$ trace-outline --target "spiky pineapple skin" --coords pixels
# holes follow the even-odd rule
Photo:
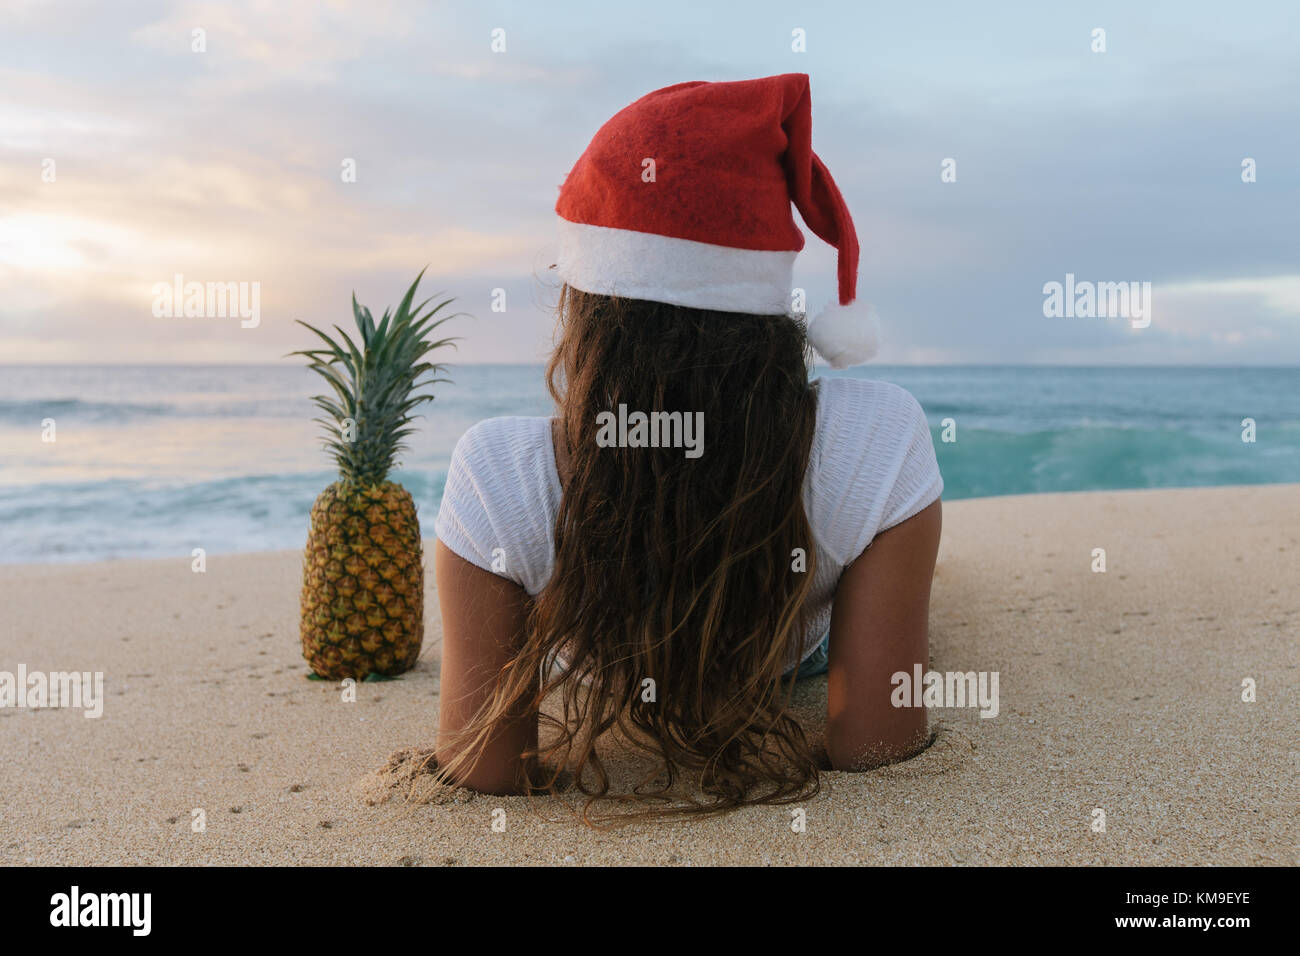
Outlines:
[[[423,638],[423,553],[414,500],[406,489],[390,480],[368,487],[338,481],[324,490],[313,505],[304,561],[300,633],[304,657],[317,675],[325,679],[363,678],[372,673],[392,677],[411,668],[418,658]]]

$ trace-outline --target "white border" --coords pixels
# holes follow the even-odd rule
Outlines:
[[[792,279],[796,251],[747,250],[641,232],[577,223],[558,217],[560,242],[557,269],[560,279],[585,292],[667,303],[696,308],[757,314],[789,314]]]

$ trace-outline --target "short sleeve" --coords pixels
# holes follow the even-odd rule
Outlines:
[[[906,423],[900,432],[906,437],[906,448],[902,451],[898,469],[889,492],[876,533],[892,528],[920,512],[941,496],[943,485],[928,423],[924,412],[918,401],[905,391]]]
[[[523,586],[531,594],[539,593],[551,575],[552,528],[558,500],[548,419],[502,418],[484,420],[467,431],[458,441],[453,452],[435,525],[435,535],[445,546],[468,562]]]
[[[440,541],[460,557],[486,570],[492,571],[491,551],[495,545],[486,516],[486,510],[475,479],[473,462],[482,455],[476,453],[477,437],[475,425],[459,439],[453,451],[435,525],[435,534]]]
[[[806,491],[809,516],[817,542],[841,567],[850,564],[865,550],[875,535],[912,517],[941,496],[943,486],[926,417],[918,401],[903,388],[889,383],[854,379],[822,379],[819,386],[818,428],[812,455],[812,479]]]

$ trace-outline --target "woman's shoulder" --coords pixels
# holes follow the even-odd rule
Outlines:
[[[505,416],[483,419],[466,430],[456,444],[453,455],[499,457],[503,455],[522,458],[530,454],[535,455],[550,444],[550,418],[526,416]]]
[[[459,439],[453,451],[448,476],[449,484],[454,477],[471,479],[475,488],[484,496],[490,495],[494,500],[484,502],[491,505],[505,498],[510,501],[519,497],[532,498],[558,489],[549,417],[508,416],[485,419],[472,426]]]
[[[818,412],[819,426],[824,423],[828,429],[837,431],[848,430],[882,439],[888,439],[904,427],[911,428],[924,419],[924,412],[919,402],[904,388],[895,384],[878,380],[851,378],[820,378],[816,380],[819,395]]]
[[[453,451],[451,470],[462,469],[476,475],[475,481],[488,490],[534,494],[558,489],[550,417],[507,416],[484,419],[467,430],[458,441]]]
[[[834,472],[857,470],[873,461],[882,466],[871,471],[883,479],[890,475],[884,466],[915,450],[933,453],[926,415],[919,402],[906,389],[892,383],[866,379],[832,378],[817,380],[818,390],[817,426],[813,449],[815,461]]]
[[[435,527],[438,538],[453,551],[470,562],[522,584],[531,594],[548,573],[543,560],[560,495],[548,418],[513,416],[481,420],[459,438],[451,457]]]
[[[911,517],[939,497],[943,489],[926,414],[918,401],[905,389],[889,382],[851,378],[818,378],[818,414],[807,488],[810,518],[820,543],[844,565],[855,559],[875,535]]]

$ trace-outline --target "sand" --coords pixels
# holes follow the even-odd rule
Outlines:
[[[556,802],[474,795],[434,806],[374,798],[391,782],[375,774],[396,750],[431,746],[436,729],[439,647],[436,600],[430,583],[426,648],[418,667],[399,681],[359,684],[356,703],[344,703],[337,684],[308,681],[296,638],[300,556],[292,552],[209,557],[206,574],[191,573],[191,559],[0,567],[0,669],[104,671],[104,715],[93,720],[74,710],[0,709],[0,862],[7,864],[804,864],[1299,864],[1300,821],[1300,485],[1014,497],[949,503],[933,599],[932,659],[938,670],[998,671],[1001,713],[987,720],[971,709],[936,711],[936,745],[911,762],[865,774],[826,773],[822,793],[802,806],[807,829],[794,833],[788,807],[750,808],[718,819],[638,824],[607,833],[576,824]],[[822,677],[800,684],[799,704],[816,733],[826,685]],[[1257,701],[1242,702],[1242,679],[1256,681]],[[1090,570],[1097,547],[1106,548],[1106,573]],[[1105,832],[1094,831],[1095,809],[1105,812]],[[194,810],[203,810],[205,829],[195,833]]]

